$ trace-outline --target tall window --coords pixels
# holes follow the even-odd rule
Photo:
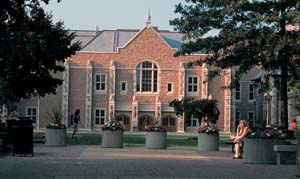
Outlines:
[[[121,81],[120,84],[120,94],[123,95],[127,94],[127,82],[125,81]]]
[[[249,101],[254,100],[254,84],[249,84],[249,100],[251,100]]]
[[[252,111],[248,111],[248,119],[253,121],[254,119],[254,112]]]
[[[96,91],[101,92],[105,92],[106,90],[106,74],[97,74],[95,77],[95,87]]]
[[[188,79],[188,92],[191,93],[197,93],[198,91],[198,77],[194,76],[189,76]]]
[[[239,84],[237,84],[235,90],[235,96],[236,100],[240,100],[241,98],[241,85]]]
[[[237,121],[241,120],[241,115],[239,114],[242,114],[238,111],[236,111],[235,116],[235,121],[239,122]]]
[[[95,112],[95,125],[103,125],[105,122],[106,114],[106,110],[104,109],[96,109]]]
[[[26,109],[26,117],[30,117],[28,118],[32,119],[33,123],[36,123],[37,112],[37,108],[35,107],[29,107],[27,108]]]
[[[168,93],[172,93],[173,92],[173,88],[172,83],[167,83],[167,91]]]
[[[157,65],[151,62],[147,61],[140,63],[137,65],[136,74],[136,91],[139,92],[157,92],[157,86],[158,70]]]

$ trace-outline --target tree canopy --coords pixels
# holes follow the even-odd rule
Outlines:
[[[198,119],[200,123],[202,119],[206,119],[207,125],[208,126],[210,126],[210,124],[216,124],[216,123],[219,118],[219,114],[220,114],[219,110],[217,106],[217,100],[206,99],[196,100],[191,99],[187,99],[183,98],[185,99],[179,100],[176,99],[170,102],[169,106],[173,107],[176,114],[177,115],[181,115],[185,114],[186,118],[189,119],[193,116],[197,118],[199,118]]]
[[[185,4],[179,3],[176,7],[175,12],[181,15],[177,18],[170,21],[170,24],[175,26],[175,30],[182,32],[187,43],[183,44],[182,49],[178,55],[200,51],[205,51],[208,55],[206,59],[192,62],[192,64],[197,65],[204,63],[217,67],[212,74],[218,74],[224,69],[232,67],[237,69],[231,84],[235,84],[242,74],[246,73],[254,67],[258,67],[267,72],[265,76],[267,78],[271,76],[280,83],[281,115],[283,125],[287,128],[287,85],[289,81],[292,84],[300,79],[300,43],[299,39],[300,35],[299,29],[300,17],[300,0],[186,0]],[[202,37],[215,29],[220,30],[217,36]]]
[[[63,63],[65,59],[75,53],[80,47],[80,42],[71,43],[74,38],[74,34],[69,33],[65,28],[62,21],[53,23],[51,14],[46,13],[41,6],[41,2],[48,4],[49,0],[1,0],[0,3],[0,104],[17,101],[24,99],[29,98],[33,95],[38,95],[43,96],[51,93],[55,93],[57,86],[61,84],[63,80],[53,77],[55,73],[64,71]]]

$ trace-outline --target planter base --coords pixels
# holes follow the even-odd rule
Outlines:
[[[198,150],[216,151],[219,151],[219,135],[211,135],[204,133],[198,133]]]
[[[103,131],[102,132],[102,147],[105,148],[123,148],[123,131],[121,130],[105,130]]]
[[[47,128],[46,131],[46,146],[61,147],[67,146],[66,145],[67,132],[66,129],[57,129]]]
[[[264,164],[276,164],[276,154],[274,151],[274,145],[281,145],[285,143],[283,140],[267,139],[245,139],[244,144],[244,156],[245,162],[249,163]]]
[[[167,147],[167,132],[146,132],[146,141],[145,148],[150,149],[166,149]]]

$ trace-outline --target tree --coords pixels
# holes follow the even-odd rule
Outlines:
[[[216,124],[217,120],[219,119],[219,115],[220,113],[217,106],[217,100],[206,99],[196,100],[191,99],[187,99],[183,98],[185,99],[179,100],[176,99],[170,102],[169,106],[173,107],[176,114],[177,115],[181,115],[185,114],[186,118],[189,119],[193,116],[197,118],[198,118],[199,122],[200,123],[202,119],[206,119],[207,126],[209,126],[212,124]]]
[[[47,94],[55,93],[56,88],[62,83],[62,80],[54,77],[55,73],[64,71],[63,63],[65,59],[75,53],[80,47],[80,42],[71,43],[74,38],[74,34],[70,34],[64,27],[63,22],[52,23],[52,16],[46,13],[41,6],[41,2],[48,4],[49,0],[1,0],[0,3],[0,104],[11,102],[16,102],[20,100],[29,98],[33,95],[38,95],[43,96]]]
[[[224,69],[232,67],[236,67],[236,74],[233,78],[231,86],[236,84],[241,75],[248,72],[253,67],[258,66],[268,73],[265,78],[273,77],[279,84],[281,104],[281,116],[283,126],[287,128],[288,124],[287,91],[287,87],[288,81],[292,82],[299,81],[300,77],[299,73],[300,67],[300,47],[299,42],[300,4],[300,0],[186,0],[186,4],[179,3],[175,8],[175,13],[179,13],[182,16],[170,21],[170,24],[175,26],[175,29],[184,34],[184,38],[189,41],[182,45],[182,49],[177,55],[189,54],[201,50],[209,54],[206,59],[192,62],[193,65],[198,65],[204,63],[217,67],[211,74],[219,74]],[[216,36],[202,37],[211,31],[217,29],[220,33]]]

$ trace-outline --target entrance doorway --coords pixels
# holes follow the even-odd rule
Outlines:
[[[139,118],[139,127],[138,125],[139,131],[145,131],[145,126],[150,125],[152,125],[154,121],[154,118],[152,116],[148,115],[144,115],[140,117]]]

